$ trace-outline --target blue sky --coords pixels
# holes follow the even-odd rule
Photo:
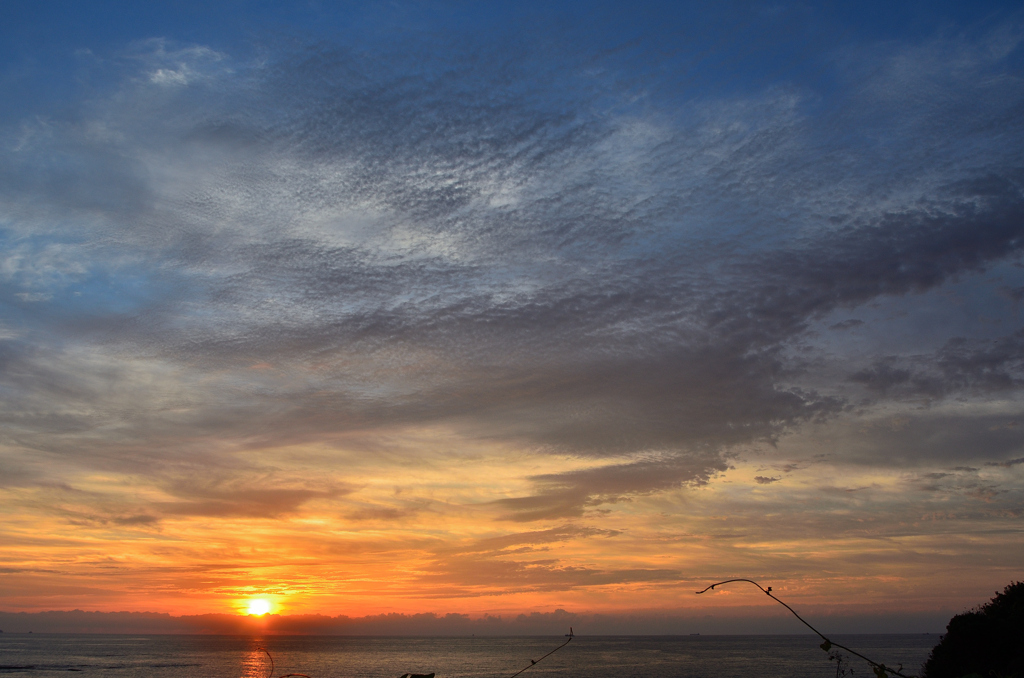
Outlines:
[[[896,600],[916,613],[954,609],[1018,576],[1021,559],[1024,186],[1022,137],[1024,13],[1014,4],[681,4],[215,3],[8,3],[0,33],[0,416],[6,432],[0,442],[10,585],[0,591],[3,608],[222,610],[251,594],[272,596],[281,610],[447,612],[692,609],[692,583],[724,573],[768,578],[825,610],[855,598],[874,615]],[[212,574],[245,540],[348,553],[343,577],[322,558],[290,564],[268,549],[231,574]],[[113,582],[99,555],[116,542],[129,583]],[[426,564],[416,572],[382,566],[412,559]],[[773,534],[762,541],[745,528],[752,520]],[[942,578],[958,581],[944,597],[933,592]]]

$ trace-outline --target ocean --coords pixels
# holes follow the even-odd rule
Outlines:
[[[271,663],[261,648],[268,649],[274,661],[274,678],[291,673],[307,674],[313,678],[397,678],[406,673],[436,673],[438,678],[508,678],[526,666],[521,678],[559,677],[614,678],[830,678],[836,675],[836,665],[819,646],[819,639],[812,635],[734,636],[577,636],[573,641],[534,666],[530,663],[565,642],[561,637],[509,637],[435,638],[395,637],[154,635],[4,634],[0,634],[0,674],[66,677],[69,672],[124,678],[269,678]],[[939,638],[938,634],[835,636],[835,640],[891,667],[902,663],[906,674],[915,675]],[[854,658],[849,665],[857,676],[871,676],[869,666]]]

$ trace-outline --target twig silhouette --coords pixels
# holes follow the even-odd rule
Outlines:
[[[570,632],[567,636],[567,640],[561,645],[555,648],[537,660],[530,659],[530,664],[508,678],[514,678],[525,671],[538,663],[563,647],[564,647],[570,643],[574,636],[571,626],[570,628]]]
[[[263,651],[267,655],[271,662],[271,667],[269,675],[268,673],[268,678],[273,678],[274,670],[274,661],[272,656],[267,649],[262,647],[256,648]],[[293,673],[288,674],[284,674],[278,678],[300,677],[305,678],[311,678],[305,674]]]
[[[530,659],[530,664],[514,674],[509,678],[514,678],[546,658],[558,650],[569,644],[574,636],[572,628],[570,626],[570,633],[566,634],[567,640],[562,644],[552,650],[537,660]],[[271,665],[268,678],[273,678],[275,664],[272,656],[266,648],[257,646],[257,650],[263,651],[270,659]],[[298,673],[288,673],[277,678],[290,678],[294,677],[307,678],[311,677],[307,675]],[[401,678],[421,678],[419,674],[406,674]],[[433,678],[434,673],[423,675],[422,678]]]
[[[820,646],[824,651],[829,652],[833,646],[846,651],[862,659],[871,665],[877,678],[885,678],[887,673],[891,674],[900,678],[915,678],[901,673],[902,665],[897,669],[889,668],[883,663],[878,663],[855,651],[828,638],[800,616],[797,612],[787,604],[777,598],[771,593],[772,587],[765,588],[755,581],[744,578],[737,578],[714,583],[702,590],[695,592],[699,595],[720,585],[735,582],[747,582],[753,584],[768,596],[786,608],[800,621],[824,641]]]

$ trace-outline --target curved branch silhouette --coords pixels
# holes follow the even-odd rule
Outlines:
[[[876,662],[861,654],[841,644],[835,642],[828,638],[800,616],[792,607],[771,594],[772,587],[763,588],[757,581],[745,578],[735,578],[714,583],[702,590],[695,593],[699,595],[713,589],[717,586],[735,582],[747,582],[754,585],[769,597],[786,608],[800,621],[824,641],[820,647],[827,652],[834,646],[862,659],[871,665],[877,678],[885,678],[888,673],[901,678],[915,678],[901,673],[902,665],[897,669],[885,666],[885,664]]]
[[[574,635],[570,626],[570,632],[567,636],[567,640],[561,645],[555,648],[537,660],[530,659],[530,664],[508,678],[514,678],[525,671],[538,663],[558,650],[569,644],[573,638]]]
[[[570,632],[566,634],[567,640],[562,644],[536,660],[531,659],[530,664],[514,674],[509,678],[514,678],[525,671],[567,645],[571,642],[574,636],[572,628],[570,626]],[[257,646],[257,650],[263,651],[270,659],[271,665],[268,678],[273,678],[275,664],[272,656],[266,648]],[[421,675],[419,674],[409,674],[407,673],[400,678],[433,678],[434,673]],[[277,678],[289,678],[293,677],[306,678],[311,678],[307,675],[298,673],[288,673]]]
[[[268,674],[268,678],[273,678],[274,670],[274,661],[272,656],[267,649],[262,647],[256,648],[263,651],[267,655],[271,662],[270,674]],[[311,678],[305,674],[293,673],[285,674],[279,677],[280,678],[298,677],[305,678]]]

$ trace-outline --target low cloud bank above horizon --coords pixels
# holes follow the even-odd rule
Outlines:
[[[884,35],[836,12],[745,4],[744,17],[651,5],[647,19],[607,8],[584,17],[564,6],[512,15],[468,10],[458,29],[449,14],[387,16],[371,3],[326,38],[311,30],[202,44],[168,35],[123,36],[99,48],[67,45],[61,65],[6,56],[1,77],[24,96],[0,109],[0,526],[0,609],[225,611],[263,594],[285,611],[382,613],[688,609],[693,579],[768,578],[808,605],[849,604],[919,613],[959,608],[1020,575],[1024,486],[1022,292],[1024,288],[1024,15],[1014,9],[936,20],[928,32]],[[70,72],[79,84],[50,95],[44,81]]]
[[[384,614],[361,617],[310,615],[243,616],[228,614],[214,614],[173,616],[165,613],[123,612],[48,611],[32,613],[0,613],[0,624],[10,633],[85,633],[275,635],[388,636],[562,636],[570,627],[577,636],[637,635],[797,634],[806,632],[806,628],[787,614],[767,613],[760,607],[733,607],[722,614],[706,609],[684,613],[638,612],[630,614],[579,614],[557,609],[552,612],[503,616],[485,615],[476,617],[454,613]],[[917,632],[939,633],[953,612],[874,614],[855,607],[838,612],[834,610],[823,617],[835,633]]]

